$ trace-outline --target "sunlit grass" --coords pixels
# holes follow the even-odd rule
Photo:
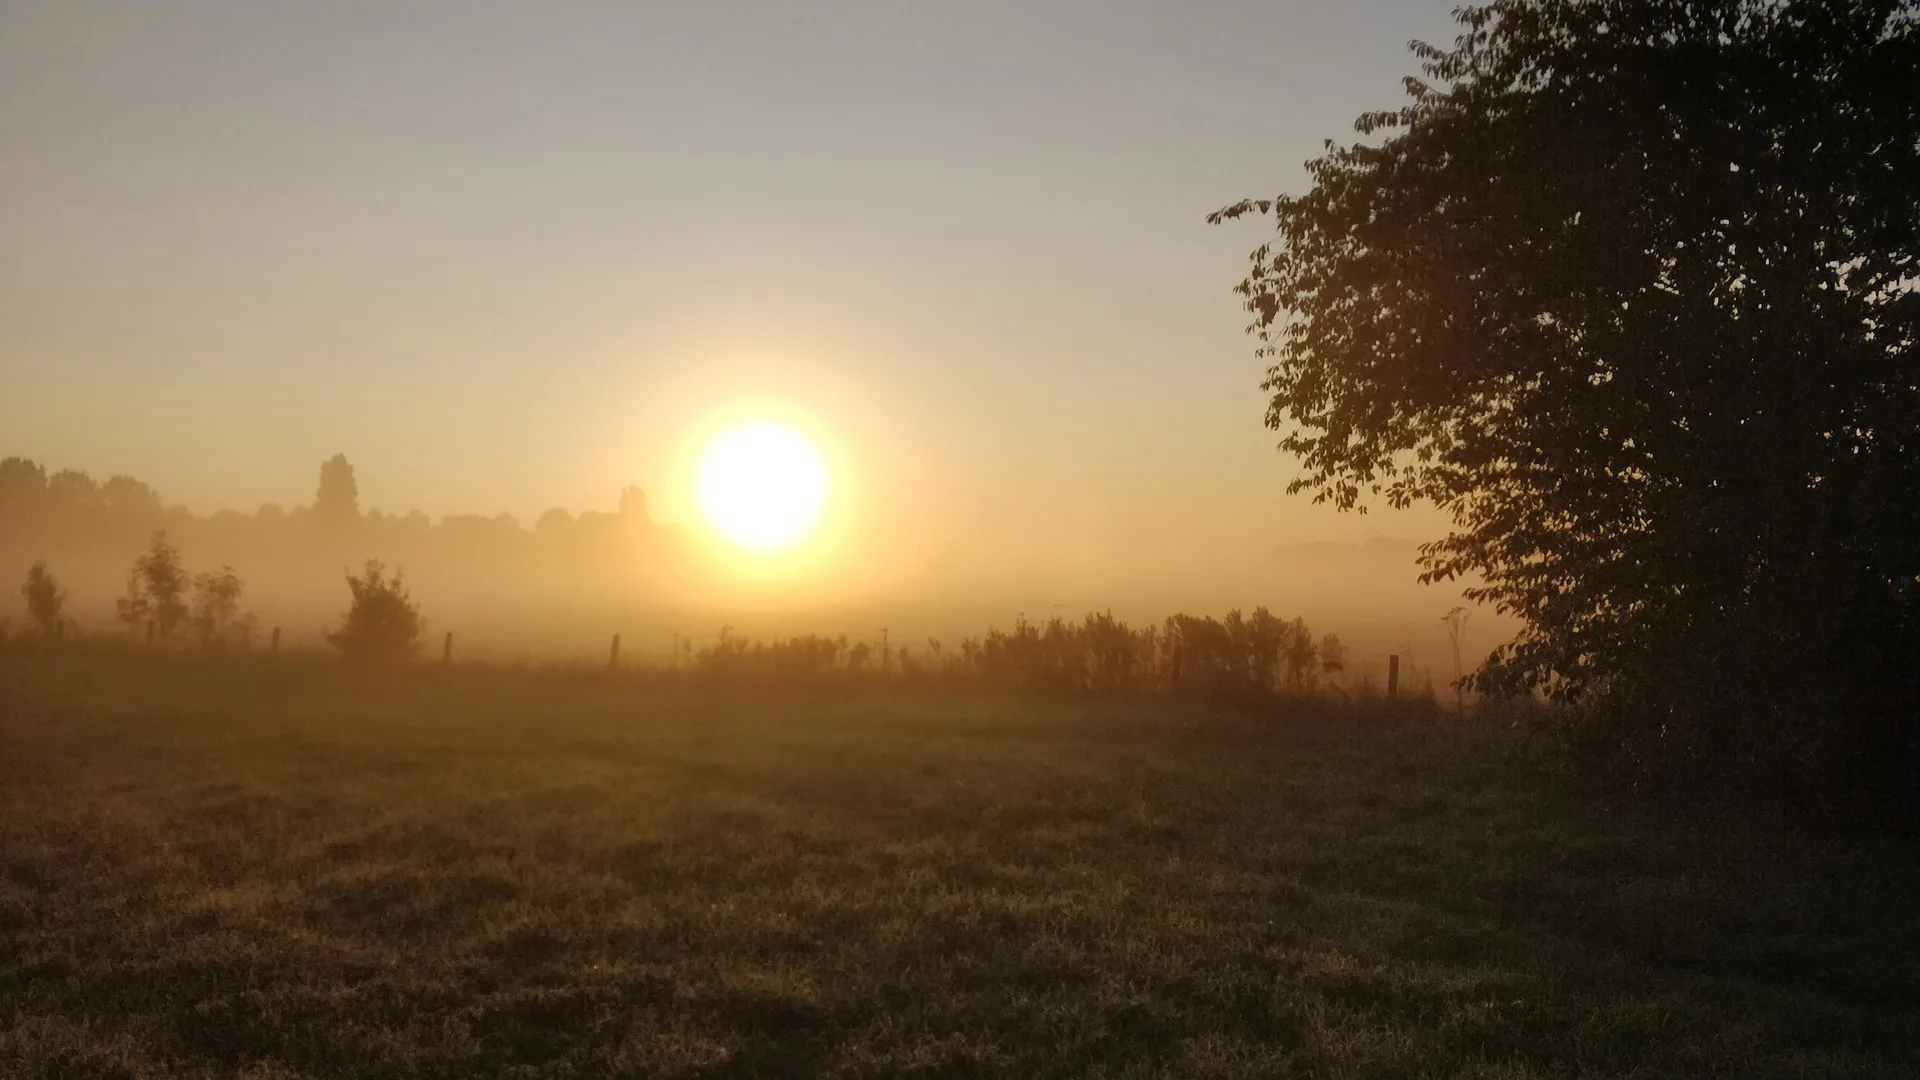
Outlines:
[[[394,677],[305,662],[212,663],[132,657],[25,661],[0,655],[0,1076],[472,1077],[477,1076],[1911,1076],[1920,1070],[1914,853],[1710,828],[1658,827],[1575,798],[1548,754],[1500,734],[1306,730],[1147,706],[1055,706],[847,691],[801,698],[643,685],[584,674],[427,669]]]

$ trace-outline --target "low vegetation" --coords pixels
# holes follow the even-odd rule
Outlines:
[[[880,688],[782,692],[631,673],[420,667],[385,669],[192,651],[55,649],[17,641],[0,660],[0,1075],[115,1077],[899,1076],[1906,1077],[1919,1074],[1920,867],[1910,847],[1648,818],[1573,794],[1562,760],[1505,729],[1419,722],[1388,727],[1262,719],[1158,700],[1050,700]]]
[[[808,635],[755,643],[723,627],[715,643],[692,652],[692,670],[718,678],[783,684],[884,673],[964,681],[1004,690],[1113,696],[1155,694],[1217,702],[1248,702],[1285,696],[1305,700],[1325,690],[1345,699],[1349,689],[1325,685],[1322,678],[1343,671],[1346,651],[1336,634],[1317,638],[1302,619],[1283,620],[1261,606],[1250,617],[1235,609],[1224,620],[1181,613],[1157,625],[1133,626],[1106,613],[1092,613],[1077,622],[1055,617],[1040,625],[1019,617],[1010,632],[994,629],[948,646],[932,638],[921,648],[873,646],[839,637]]]
[[[21,589],[21,594],[25,600],[29,619],[34,629],[45,639],[60,637],[67,594],[44,561],[37,561],[29,569]]]
[[[339,629],[328,634],[327,640],[347,661],[365,663],[390,663],[406,660],[417,650],[423,621],[400,572],[388,574],[384,564],[369,559],[360,575],[349,574],[345,577],[353,600],[342,617]]]

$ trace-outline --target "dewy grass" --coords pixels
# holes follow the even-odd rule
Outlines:
[[[1453,730],[1347,731],[1144,705],[1059,705],[857,690],[806,697],[629,683],[578,673],[471,669],[365,672],[303,662],[225,662],[20,650],[0,656],[0,1077],[1446,1076],[1920,1076],[1916,857],[1911,849],[1643,822],[1570,793],[1552,759],[1515,736]]]

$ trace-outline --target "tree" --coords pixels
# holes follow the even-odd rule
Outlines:
[[[556,544],[561,542],[571,534],[574,523],[572,515],[564,509],[556,507],[545,512],[535,521],[534,534],[543,541]]]
[[[313,511],[315,518],[325,524],[335,526],[351,524],[358,519],[358,489],[353,467],[343,454],[336,453],[333,457],[322,463]]]
[[[46,501],[49,510],[71,521],[84,519],[97,511],[101,505],[100,488],[90,475],[84,471],[67,469],[52,474],[48,479]]]
[[[223,640],[238,616],[238,602],[246,587],[231,566],[223,566],[219,573],[201,573],[194,578],[193,619],[203,646],[210,647]]]
[[[646,494],[642,488],[630,485],[622,488],[618,503],[618,513],[622,520],[633,526],[643,528],[650,525],[651,521]]]
[[[152,616],[152,604],[147,594],[145,582],[140,570],[139,559],[129,571],[124,595],[116,600],[116,619],[129,627],[130,631],[136,632],[148,623]]]
[[[34,563],[29,570],[21,591],[27,602],[29,616],[43,637],[50,640],[60,636],[62,617],[67,595],[42,559]]]
[[[1320,663],[1322,674],[1330,677],[1345,670],[1345,662],[1349,649],[1335,633],[1329,633],[1323,636],[1316,650]]]
[[[189,610],[182,598],[189,586],[189,576],[181,560],[178,548],[168,542],[165,531],[153,533],[148,552],[136,559],[129,571],[126,594],[116,602],[117,619],[136,629],[151,620],[159,637],[164,641],[189,616]]]
[[[1577,704],[1599,764],[1634,784],[1795,797],[1830,807],[1852,792],[1870,812],[1920,815],[1919,685],[1907,673],[1920,642],[1920,288],[1920,222],[1912,198],[1920,183],[1920,7],[1911,0],[1501,0],[1459,12],[1462,32],[1452,50],[1414,43],[1425,78],[1407,80],[1409,104],[1359,118],[1362,145],[1328,145],[1304,194],[1225,207],[1212,220],[1271,213],[1278,227],[1240,286],[1270,368],[1268,424],[1305,466],[1292,489],[1345,509],[1428,501],[1452,515],[1453,533],[1421,550],[1426,580],[1479,579],[1467,593],[1522,618],[1525,628],[1472,676],[1477,690],[1542,689]]]
[[[47,493],[47,476],[43,467],[29,458],[9,457],[0,461],[0,510],[8,521],[35,519],[40,514]]]
[[[418,608],[412,601],[400,571],[388,578],[383,563],[368,559],[361,575],[346,574],[346,579],[352,595],[351,607],[343,615],[340,629],[327,635],[328,642],[340,650],[344,659],[359,662],[392,662],[409,658],[417,647],[423,624]]]
[[[107,513],[124,522],[134,525],[150,525],[162,516],[163,508],[160,496],[147,483],[125,475],[114,475],[100,487],[101,501]]]

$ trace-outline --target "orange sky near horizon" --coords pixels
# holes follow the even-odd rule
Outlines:
[[[694,463],[715,432],[743,418],[788,421],[820,441],[859,552],[944,574],[1061,568],[1115,580],[1262,558],[1280,543],[1437,534],[1434,512],[1340,515],[1283,492],[1294,466],[1276,451],[1235,285],[1262,226],[1206,227],[1204,214],[1239,197],[1299,188],[1322,138],[1348,139],[1355,114],[1396,102],[1409,38],[1452,39],[1447,6],[1428,3],[1060,2],[585,3],[64,4],[0,1],[0,453],[144,480],[196,512],[310,501],[318,463],[338,450],[356,463],[364,505],[431,513],[610,509],[625,483],[646,487],[658,517],[695,520]]]

